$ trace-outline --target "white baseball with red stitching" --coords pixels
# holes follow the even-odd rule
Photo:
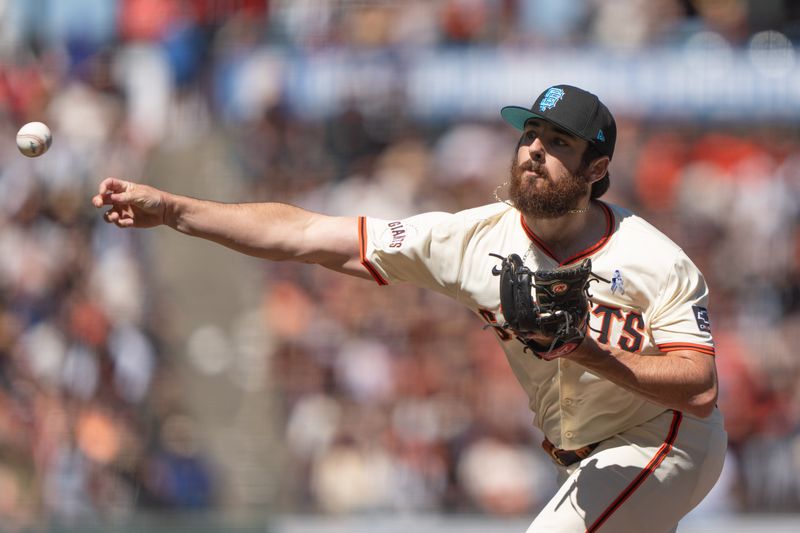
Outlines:
[[[24,125],[17,133],[16,140],[18,148],[22,154],[28,157],[37,157],[45,153],[49,148],[52,143],[52,135],[51,131],[47,125],[41,122],[31,122]]]

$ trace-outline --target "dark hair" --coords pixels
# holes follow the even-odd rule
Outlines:
[[[604,157],[593,144],[589,143],[586,148],[583,154],[580,166],[581,170],[586,170],[592,162],[601,157]],[[590,199],[597,199],[607,192],[610,186],[610,182],[609,173],[607,172],[605,176],[592,184]]]

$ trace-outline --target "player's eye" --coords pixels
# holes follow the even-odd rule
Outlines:
[[[536,139],[537,135],[535,130],[529,130],[523,133],[523,141],[527,143],[531,143],[532,141]]]

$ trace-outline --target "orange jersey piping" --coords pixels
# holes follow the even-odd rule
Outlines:
[[[360,262],[379,285],[388,285],[388,282],[384,279],[373,265],[369,261],[366,256],[367,245],[366,222],[366,216],[358,216],[358,232],[359,246]]]
[[[669,352],[683,350],[688,350],[695,351],[709,355],[715,356],[715,347],[701,344],[682,342],[670,342],[672,343],[657,344],[658,349],[664,352]]]
[[[532,230],[527,224],[522,214],[520,212],[520,218],[524,231],[531,241],[547,255],[555,261],[561,266],[576,262],[602,249],[608,242],[614,231],[615,222],[613,213],[609,207],[601,201],[596,201],[603,209],[606,221],[606,230],[603,236],[595,243],[584,250],[570,257],[564,261],[560,261],[551,250]]]
[[[655,455],[648,464],[618,496],[606,510],[587,528],[586,533],[592,533],[597,531],[611,516],[644,482],[657,468],[669,454],[677,437],[678,432],[683,414],[677,411],[673,411],[673,417],[668,435],[664,442]]]

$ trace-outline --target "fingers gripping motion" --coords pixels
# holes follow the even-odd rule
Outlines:
[[[164,193],[150,186],[112,178],[107,178],[100,183],[98,194],[92,198],[92,204],[97,208],[107,205],[112,207],[104,213],[104,220],[123,228],[133,227],[146,228],[166,223],[166,207],[164,199]]]
[[[490,254],[503,260],[501,266],[493,268],[492,273],[500,278],[500,295],[502,311],[506,321],[504,327],[510,328],[517,336],[536,356],[546,360],[550,360],[569,354],[577,348],[585,337],[588,324],[589,302],[589,278],[591,274],[591,260],[587,258],[577,266],[560,267],[553,270],[541,270],[533,272],[523,264],[522,259],[515,253],[505,258],[496,254]]]

